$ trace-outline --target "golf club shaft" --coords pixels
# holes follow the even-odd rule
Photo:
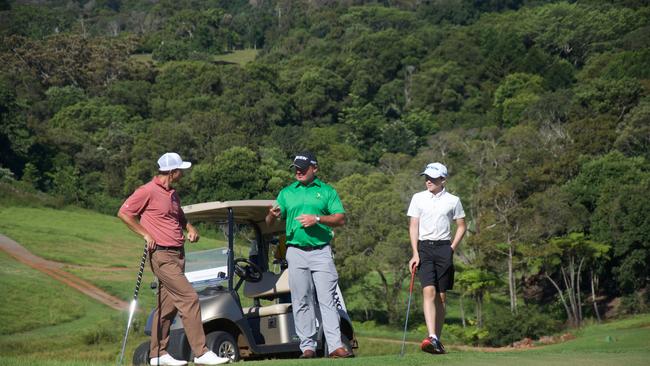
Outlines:
[[[407,309],[406,317],[405,322],[404,331],[401,349],[400,356],[401,358],[404,354],[405,344],[408,322],[408,321],[412,296],[414,281],[415,274],[416,270],[415,265],[411,270],[411,277],[409,289],[409,293]]]
[[[148,251],[147,243],[145,241],[144,249],[141,261],[135,288],[133,299],[130,305],[129,310],[129,314],[126,328],[122,344],[119,361],[119,365],[123,365],[123,361],[126,344],[130,327],[136,307],[139,291],[141,284],[142,279]]]

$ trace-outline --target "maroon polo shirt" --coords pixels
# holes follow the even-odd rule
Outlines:
[[[186,220],[180,204],[180,200],[175,190],[164,186],[159,178],[156,176],[148,183],[138,188],[123,204],[120,209],[120,212],[130,216],[140,218],[140,223],[150,234],[158,245],[176,247],[183,246],[185,239],[183,228],[186,224]]]

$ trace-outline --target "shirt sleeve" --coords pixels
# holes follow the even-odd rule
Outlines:
[[[279,193],[276,199],[277,204],[281,211],[281,219],[286,219],[287,214],[286,207],[286,201],[284,193],[284,189],[279,192]]]
[[[132,195],[128,197],[121,207],[119,211],[132,217],[139,216],[143,213],[149,203],[150,197],[149,192],[144,185],[135,191]]]
[[[328,202],[327,211],[328,209],[328,214],[343,214],[346,212],[345,211],[339,196],[336,190],[332,190],[332,193],[329,198]]]
[[[181,226],[182,229],[185,229],[187,224],[187,220],[183,211],[182,208],[179,208],[179,222]]]
[[[465,217],[465,213],[462,206],[460,199],[458,199],[456,204],[454,208],[453,214],[453,218],[454,220],[463,218]]]
[[[420,216],[420,210],[417,204],[416,195],[415,193],[412,197],[409,207],[407,211],[407,216],[412,217],[419,218]]]

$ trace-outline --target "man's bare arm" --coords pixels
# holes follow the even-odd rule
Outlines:
[[[456,250],[460,243],[463,238],[466,231],[466,225],[464,217],[456,220],[457,227],[455,235],[453,241],[451,245],[453,251],[457,251]]]

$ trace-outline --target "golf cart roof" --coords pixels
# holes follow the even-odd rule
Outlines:
[[[228,215],[228,209],[232,209],[235,224],[254,224],[258,225],[262,233],[272,233],[285,231],[284,223],[279,221],[274,221],[271,226],[266,224],[265,219],[269,209],[275,202],[274,200],[240,200],[238,201],[218,201],[187,205],[182,208],[187,219],[191,222],[201,221],[208,222],[227,223]]]

